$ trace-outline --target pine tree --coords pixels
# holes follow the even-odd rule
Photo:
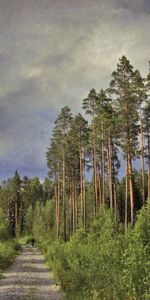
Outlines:
[[[62,150],[63,152],[62,145],[63,140],[62,131],[60,127],[59,129],[57,125],[53,128],[52,137],[50,143],[50,147],[47,152],[47,163],[49,170],[49,176],[52,181],[53,179],[54,189],[55,202],[56,218],[56,227],[57,237],[59,237],[60,231],[60,218],[61,192],[60,193],[61,185],[61,178],[62,170],[61,172],[62,166]]]
[[[16,170],[15,175],[12,180],[12,192],[14,204],[14,215],[15,231],[15,236],[17,237],[19,235],[20,231],[19,225],[20,227],[19,220],[19,213],[21,198],[21,182],[20,177],[17,171]]]
[[[145,91],[144,80],[141,76],[139,71],[137,69],[134,74],[134,78],[135,92],[137,96],[137,98],[139,102],[139,112],[140,130],[140,140],[141,148],[140,152],[141,158],[142,176],[142,188],[143,206],[145,203],[145,157],[144,140],[144,129],[143,110],[143,106],[145,102],[147,96]]]
[[[135,157],[137,153],[138,137],[139,128],[138,124],[139,120],[139,114],[138,116],[139,107],[138,88],[135,82],[136,82],[135,78],[136,74],[133,70],[132,66],[125,56],[124,56],[119,60],[119,64],[117,66],[117,71],[112,72],[112,80],[110,84],[110,90],[112,94],[116,95],[115,100],[114,98],[115,107],[118,113],[120,120],[118,119],[120,130],[120,144],[126,159],[127,168],[126,173],[126,208],[127,206],[128,185],[127,183],[129,179],[130,204],[131,220],[132,226],[134,222],[134,203],[133,184],[133,180],[132,161],[133,157]]]
[[[59,216],[60,208],[60,168],[61,166],[62,182],[62,191],[63,213],[63,228],[64,228],[63,232],[64,240],[68,239],[67,238],[67,230],[66,209],[66,146],[67,138],[70,127],[72,116],[70,110],[71,109],[66,106],[62,108],[61,112],[55,122],[55,127],[53,133],[53,137],[51,141],[50,148],[48,149],[47,156],[48,166],[50,170],[50,174],[56,178],[54,178],[55,184],[55,192],[56,208],[57,230],[57,235],[59,234],[59,230],[60,214]],[[58,188],[57,190],[56,179],[58,183]]]
[[[86,97],[83,101],[83,106],[82,106],[85,111],[85,113],[91,117],[92,133],[92,140],[93,158],[93,174],[94,192],[94,215],[95,217],[98,210],[98,195],[97,176],[97,154],[96,135],[95,118],[97,114],[98,100],[99,102],[98,96],[94,88],[89,93],[87,99]]]
[[[85,181],[85,157],[86,149],[88,141],[89,133],[88,126],[87,128],[88,123],[83,117],[80,113],[76,115],[72,123],[69,135],[69,138],[68,142],[71,146],[72,143],[72,150],[71,148],[72,156],[72,161],[76,158],[76,165],[78,169],[78,161],[79,163],[79,167],[80,187],[80,205],[81,219],[81,223],[84,228],[86,227],[86,208]],[[76,145],[75,149],[74,145]],[[78,170],[76,170],[77,174]]]
[[[112,107],[110,102],[111,102],[110,98],[108,98],[105,91],[101,89],[100,93],[98,95],[99,101],[97,110],[98,112],[96,119],[97,133],[98,138],[100,146],[100,151],[101,160],[100,158],[101,170],[101,183],[102,181],[101,188],[101,192],[99,189],[99,194],[102,194],[101,201],[102,201],[102,205],[105,206],[105,171],[106,161],[107,161],[107,165],[109,181],[110,206],[112,210],[113,205],[112,201],[112,145],[111,124],[112,120],[113,122],[112,115]],[[107,160],[106,158],[105,152],[106,154],[107,152]]]

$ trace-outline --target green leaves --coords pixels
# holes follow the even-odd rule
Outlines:
[[[81,229],[71,238],[70,242],[64,243],[61,241],[57,241],[52,245],[47,245],[47,258],[53,268],[57,280],[69,298],[66,299],[88,299],[95,300],[103,299],[107,300],[134,299],[144,299],[148,293],[150,276],[149,278],[149,258],[150,253],[148,247],[150,239],[149,223],[150,213],[148,204],[146,208],[141,211],[134,229],[129,229],[127,234],[125,235],[122,230],[116,227],[112,214],[109,210],[102,210],[100,214],[88,231]],[[145,229],[147,239],[145,244],[145,237],[144,235]]]
[[[5,269],[13,260],[17,254],[18,250],[20,250],[20,246],[19,245],[16,241],[12,240],[8,240],[10,241],[6,241],[0,242],[0,274],[1,272],[1,271]]]

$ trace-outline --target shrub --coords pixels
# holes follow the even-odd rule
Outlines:
[[[1,271],[5,269],[14,259],[14,258],[20,249],[20,244],[19,246],[18,242],[14,241],[7,241],[3,242],[0,242],[0,269]]]
[[[149,275],[150,262],[149,258],[150,252],[150,212],[148,203],[147,208],[143,208],[139,214],[134,228],[129,228],[126,235],[121,226],[117,227],[111,212],[108,210],[102,210],[99,215],[90,228],[86,231],[81,229],[66,243],[61,240],[51,241],[53,240],[44,240],[40,239],[40,245],[49,263],[53,270],[56,279],[66,294],[68,299],[79,300],[117,300],[126,299],[130,300],[137,299],[147,299],[149,291],[150,273]]]

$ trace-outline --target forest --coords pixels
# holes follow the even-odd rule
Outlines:
[[[38,246],[44,255],[49,265],[53,270],[57,282],[65,293],[67,299],[80,300],[95,299],[116,300],[150,299],[150,169],[150,69],[146,78],[143,78],[138,70],[134,68],[126,57],[122,56],[119,60],[116,69],[111,75],[111,80],[107,89],[98,91],[92,88],[85,99],[81,99],[81,105],[78,109],[79,113],[74,115],[68,106],[63,107],[55,121],[46,155],[48,171],[47,177],[42,183],[38,177],[30,178],[22,177],[16,172],[13,177],[2,182],[0,186],[0,273],[13,259],[20,248],[19,240],[23,239],[28,243],[34,237]]]

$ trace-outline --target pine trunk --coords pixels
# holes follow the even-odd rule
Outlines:
[[[128,181],[129,177],[128,179],[128,172],[129,174],[128,169],[128,154],[126,157],[126,191],[125,206],[125,229],[127,232],[128,222],[128,192],[129,188]]]
[[[98,182],[99,196],[99,203],[101,209],[102,206],[102,194],[101,181],[101,176],[100,171],[99,169],[98,178]]]
[[[58,229],[58,198],[57,195],[58,197],[57,191],[57,187],[56,176],[55,179],[55,203],[56,217],[56,233]]]
[[[102,141],[101,150],[102,154],[101,152],[102,157],[102,161],[101,165],[102,169],[102,203],[104,208],[105,204],[105,163],[104,148],[104,143],[103,128],[103,123],[102,126]]]
[[[114,178],[114,207],[115,219],[116,224],[117,222],[117,187],[116,178]]]
[[[75,233],[77,231],[78,225],[78,210],[77,195],[77,189],[76,178],[75,180],[74,188],[75,202]]]
[[[83,178],[83,196],[84,210],[84,228],[86,228],[86,190],[85,175],[85,150],[84,152],[84,166],[83,173],[84,171]]]
[[[16,200],[15,207],[15,235],[17,238],[18,230],[18,204]]]
[[[148,171],[148,199],[150,199],[150,164],[149,162]]]
[[[82,149],[80,146],[80,198],[81,214],[81,224],[83,227],[84,223],[84,210],[83,205],[84,207],[83,202],[83,170],[82,155]]]
[[[94,215],[96,216],[98,208],[98,197],[97,182],[97,170],[96,155],[96,149],[95,134],[95,129],[92,130],[94,130],[93,133],[94,137],[93,144],[93,165],[94,173],[93,171],[94,179]],[[93,127],[94,129],[94,126]]]
[[[142,191],[143,201],[143,205],[145,205],[145,176],[144,161],[144,139],[143,124],[142,117],[141,108],[140,111],[140,117],[141,125],[140,123],[141,137],[141,157],[142,173]]]
[[[73,178],[73,183],[72,190],[73,188],[72,195],[72,203],[73,217],[72,224],[73,222],[73,233],[75,233],[75,193],[74,184],[74,180]]]
[[[110,202],[110,207],[112,211],[113,208],[113,203],[112,188],[112,165],[111,150],[111,141],[109,137],[108,144],[108,170],[109,186]]]
[[[72,236],[73,232],[73,184],[72,179],[71,177],[70,190],[70,236]]]
[[[59,167],[59,161],[58,163],[58,180],[57,195],[57,237],[59,237],[59,233],[60,223],[60,176],[59,172],[60,174]]]
[[[98,196],[97,181],[97,160],[96,145],[96,137],[95,128],[94,117],[93,120],[93,161],[94,175],[93,173],[94,177],[94,199],[95,197],[94,202],[94,207],[95,211],[94,212],[95,216],[96,216],[98,208]]]
[[[134,223],[134,198],[133,185],[132,170],[132,161],[131,154],[128,154],[128,164],[129,168],[128,166],[129,170],[128,168],[129,172],[129,181],[130,197],[130,202],[131,218],[131,225],[135,224]]]
[[[148,199],[150,199],[150,134],[148,137]]]
[[[63,213],[64,229],[64,241],[66,241],[66,195],[65,186],[66,182],[65,175],[65,151],[63,151],[63,179],[62,190],[63,206]]]

